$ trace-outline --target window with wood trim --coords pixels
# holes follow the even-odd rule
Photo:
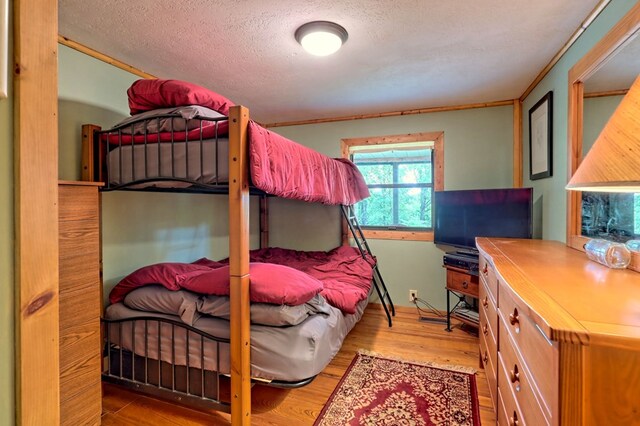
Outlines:
[[[432,132],[368,138],[343,139],[343,156],[352,160],[363,174],[372,196],[356,204],[355,209],[359,222],[367,237],[374,238],[420,240],[432,240],[433,191],[443,189],[443,132]]]

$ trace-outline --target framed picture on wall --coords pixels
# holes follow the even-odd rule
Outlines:
[[[553,92],[549,90],[529,111],[529,155],[530,179],[534,180],[552,176],[552,108]]]

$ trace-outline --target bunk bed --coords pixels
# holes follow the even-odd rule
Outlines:
[[[106,131],[92,125],[83,126],[83,179],[105,182],[104,191],[122,190],[227,193],[229,197],[229,258],[221,261],[201,259],[191,264],[150,265],[125,278],[111,293],[112,304],[105,312],[106,366],[102,379],[198,407],[231,411],[233,424],[247,424],[250,420],[250,387],[253,381],[281,387],[296,387],[309,383],[337,352],[345,336],[363,314],[370,294],[376,291],[391,326],[394,307],[375,260],[354,215],[353,204],[368,196],[368,190],[356,167],[345,159],[332,159],[265,129],[249,119],[248,108],[233,105],[228,99],[195,85],[174,80],[138,80],[128,91],[132,117]],[[342,246],[329,252],[305,252],[268,248],[267,195],[340,206],[343,216],[357,247]],[[249,251],[249,194],[260,196],[261,249]],[[226,395],[223,386],[230,376],[230,391]],[[279,284],[272,281],[275,276],[284,278]],[[211,286],[213,276],[222,284]]]

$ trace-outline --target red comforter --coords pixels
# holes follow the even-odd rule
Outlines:
[[[250,172],[253,185],[267,193],[286,198],[296,199],[309,202],[317,202],[333,205],[351,205],[369,196],[369,191],[363,177],[355,165],[346,159],[333,159],[266,129],[251,121],[249,128]]]
[[[373,273],[372,269],[376,262],[375,258],[363,259],[358,249],[350,246],[341,246],[328,252],[318,251],[300,251],[278,248],[269,248],[250,251],[250,261],[271,263],[283,265],[302,271],[320,280],[323,284],[323,288],[320,292],[332,306],[339,308],[342,312],[351,314],[355,313],[356,305],[368,296],[372,283]]]
[[[375,258],[363,259],[358,250],[354,247],[342,246],[327,252],[319,251],[307,252],[276,248],[270,248],[251,251],[250,262],[257,263],[283,265],[305,273],[301,275],[314,277],[291,282],[276,272],[270,277],[260,277],[260,297],[258,301],[262,303],[282,303],[283,295],[292,300],[305,296],[303,303],[319,291],[331,305],[339,309],[346,314],[355,314],[357,304],[368,296],[372,283],[372,268],[375,263]],[[142,286],[160,284],[170,290],[184,289],[204,294],[228,294],[228,273],[226,279],[227,292],[220,292],[221,281],[215,282],[211,281],[210,287],[201,278],[206,277],[209,271],[221,271],[223,266],[228,260],[217,262],[201,259],[193,264],[168,263],[152,265],[142,268],[126,277],[111,290],[110,298],[111,303],[121,302],[128,293]],[[212,281],[219,274],[211,274]],[[290,280],[292,274],[285,274]],[[316,287],[312,280],[322,287]],[[184,278],[190,276],[196,279]],[[272,293],[272,298],[266,293]]]

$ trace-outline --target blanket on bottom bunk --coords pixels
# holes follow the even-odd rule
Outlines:
[[[251,376],[268,380],[299,381],[316,375],[322,371],[339,350],[345,337],[362,316],[367,304],[366,299],[358,303],[354,315],[345,315],[322,301],[322,296],[317,296],[309,304],[315,304],[323,312],[311,313],[295,325],[274,326],[256,323],[252,304],[251,344]],[[143,356],[148,348],[146,356],[177,365],[189,365],[194,368],[200,368],[201,343],[192,332],[190,342],[186,338],[184,330],[176,329],[174,334],[170,325],[159,326],[139,320],[110,325],[108,335],[113,344]],[[180,321],[181,317],[140,309],[129,307],[136,292],[146,290],[141,288],[129,294],[125,302],[107,306],[104,317],[114,320],[127,319],[135,320],[141,317],[161,317]],[[221,344],[219,357],[215,343],[204,341],[204,361],[206,370],[219,371],[225,374],[230,371],[229,352],[228,344]],[[228,319],[207,314],[195,318],[192,326],[211,335],[228,339],[230,334]],[[175,293],[155,286],[153,290],[168,293]],[[161,346],[157,343],[161,333]],[[137,344],[133,343],[134,336]]]
[[[128,293],[122,302],[128,308],[144,312],[160,313],[177,316],[185,323],[192,326],[203,316],[215,317],[230,320],[230,305],[228,296],[203,295],[183,290],[171,291],[162,286],[151,285],[138,288]],[[251,303],[250,308],[251,323],[260,325],[273,326],[289,326],[298,325],[311,315],[322,314],[329,315],[333,309],[322,296],[318,294],[303,304],[293,306],[262,303]]]
[[[332,305],[346,314],[354,314],[357,303],[368,297],[373,276],[372,268],[375,264],[375,258],[364,259],[356,247],[342,246],[328,252],[318,251],[306,252],[277,248],[270,248],[250,251],[250,298],[251,302],[294,306],[306,303],[319,293]],[[121,302],[131,291],[144,286],[159,284],[170,290],[188,290],[199,294],[223,296],[229,295],[229,277],[228,258],[219,262],[206,259],[200,259],[192,263],[163,263],[151,265],[141,268],[126,277],[117,284],[109,295],[111,304]]]

